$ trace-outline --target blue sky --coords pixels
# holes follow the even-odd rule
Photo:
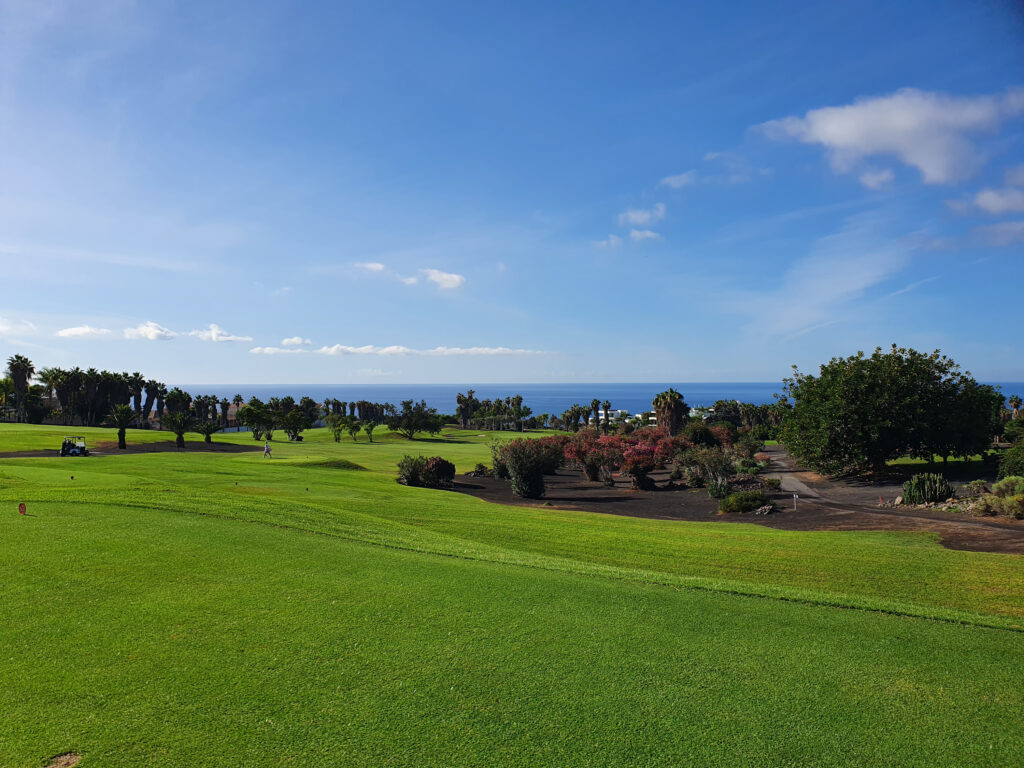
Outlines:
[[[25,353],[38,364],[137,370],[169,382],[278,383],[777,380],[797,364],[805,371],[832,357],[891,343],[943,350],[982,379],[1022,380],[1020,284],[1024,247],[1024,17],[1009,3],[391,3],[205,2],[0,0],[0,354]]]

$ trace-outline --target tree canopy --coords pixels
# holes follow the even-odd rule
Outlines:
[[[935,456],[968,456],[985,450],[999,431],[1003,397],[994,387],[980,384],[939,351],[924,353],[894,346],[887,353],[878,347],[870,357],[861,352],[847,358],[834,358],[820,367],[819,375],[802,374],[794,365],[794,377],[784,380],[784,393],[794,404],[782,423],[780,435],[790,452],[812,468],[832,475],[882,470],[888,460],[907,455],[930,460]]]

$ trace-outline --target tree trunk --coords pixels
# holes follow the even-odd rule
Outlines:
[[[185,449],[185,444],[184,433],[176,433],[176,447],[180,449]]]
[[[122,450],[126,449],[126,431],[123,427],[118,430],[118,448]]]
[[[212,443],[212,436],[210,433],[206,433],[204,437],[204,442],[207,443]]]

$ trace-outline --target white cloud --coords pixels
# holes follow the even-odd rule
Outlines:
[[[300,336],[295,336],[286,338],[281,341],[282,346],[287,347],[310,345],[312,344],[311,340]]]
[[[0,316],[0,336],[31,335],[36,333],[37,329],[35,325],[28,321],[16,321]]]
[[[544,354],[538,351],[523,349],[515,349],[504,347],[476,347],[466,348],[441,346],[430,349],[415,349],[399,345],[386,346],[366,345],[358,347],[337,344],[330,346],[323,346],[314,353],[331,356],[346,355],[416,356],[511,356]]]
[[[828,150],[831,165],[836,172],[849,172],[864,158],[872,156],[891,156],[919,170],[926,183],[950,183],[969,177],[981,162],[968,135],[981,132],[993,133],[1003,121],[1024,111],[1024,90],[1012,90],[1001,96],[991,95],[959,97],[907,88],[887,96],[859,99],[850,105],[809,110],[803,117],[791,116],[765,123],[760,126],[769,138],[778,139],[790,137],[809,144],[820,144]]]
[[[1024,221],[1008,221],[976,228],[973,232],[987,245],[1001,247],[1018,244],[1024,244]]]
[[[890,169],[883,169],[879,170],[868,170],[862,173],[859,178],[861,184],[870,189],[875,190],[881,189],[891,183],[894,178],[894,172]]]
[[[697,172],[693,169],[680,174],[664,177],[659,183],[659,185],[666,186],[675,189],[679,189],[696,183],[697,179]]]
[[[449,290],[461,287],[465,282],[465,277],[458,274],[445,272],[434,269],[421,269],[420,272],[425,275],[428,280],[435,283],[441,290]]]
[[[620,247],[623,241],[622,238],[614,234],[610,234],[605,240],[594,241],[594,245],[600,248],[614,249]]]
[[[1024,186],[1024,164],[1007,169],[1005,175],[1005,184],[1008,186]]]
[[[268,346],[259,346],[250,349],[250,354],[257,354],[272,355],[281,354],[295,354],[306,353],[310,350],[299,348],[287,348]]]
[[[138,340],[143,339],[152,341],[159,340],[168,340],[177,336],[178,334],[152,321],[148,321],[133,328],[127,328],[123,330],[124,338],[129,339]]]
[[[407,285],[412,285],[418,283],[418,277],[414,276],[400,277],[400,281]]]
[[[1018,189],[995,189],[987,188],[978,192],[974,200],[975,206],[991,214],[996,214],[1024,212],[1024,190]]]
[[[660,240],[661,236],[656,232],[649,230],[640,230],[632,229],[629,234],[631,240],[635,241],[654,240]]]
[[[646,226],[663,219],[665,215],[666,209],[664,203],[657,203],[649,209],[628,209],[619,215],[618,220],[620,225],[639,225]]]
[[[64,338],[77,338],[81,339],[88,338],[97,338],[108,335],[111,331],[105,328],[98,328],[88,325],[81,325],[62,329],[57,331],[55,335]]]
[[[247,341],[252,341],[253,337],[233,335],[227,332],[215,324],[211,324],[206,330],[193,330],[188,333],[189,336],[196,337],[204,341],[208,341],[217,343],[224,342]]]
[[[366,271],[373,272],[382,272],[386,270],[386,268],[384,264],[377,262],[357,262],[355,266]]]

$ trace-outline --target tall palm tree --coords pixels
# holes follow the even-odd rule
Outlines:
[[[1024,402],[1021,397],[1017,395],[1013,395],[1008,400],[1010,406],[1013,412],[1013,418],[1016,419],[1020,417],[1020,410]]]
[[[130,405],[124,404],[120,404],[115,406],[108,416],[107,419],[110,425],[117,428],[118,444],[119,449],[126,449],[126,429],[136,421],[136,413]]]
[[[29,383],[35,371],[34,365],[28,358],[16,353],[7,360],[7,375],[12,379],[17,408],[17,420],[20,422],[24,420],[25,410],[25,402],[29,389]]]
[[[145,427],[149,422],[149,417],[162,385],[161,383],[155,380],[147,380],[144,385],[145,399],[143,403],[140,421],[140,426]]]
[[[142,419],[142,396],[145,391],[147,382],[144,376],[139,372],[133,372],[127,379],[129,391],[133,399],[137,420],[141,425]]]
[[[603,431],[607,433],[610,427],[610,409],[611,405],[609,400],[605,399],[601,404],[604,418]]]
[[[176,439],[176,447],[182,450],[185,446],[184,433],[194,430],[195,426],[191,412],[186,410],[174,411],[165,414],[161,420],[161,426],[175,433]]]
[[[13,382],[9,376],[0,379],[0,416],[6,418],[7,407],[9,403],[9,398],[15,393]]]
[[[667,428],[670,435],[676,435],[689,413],[689,407],[685,402],[681,394],[672,388],[671,388],[655,396],[652,404],[656,413],[658,426],[663,426]]]
[[[589,405],[594,417],[594,425],[596,429],[600,426],[600,408],[601,404],[600,399],[594,398]],[[589,412],[586,417],[589,418]]]

